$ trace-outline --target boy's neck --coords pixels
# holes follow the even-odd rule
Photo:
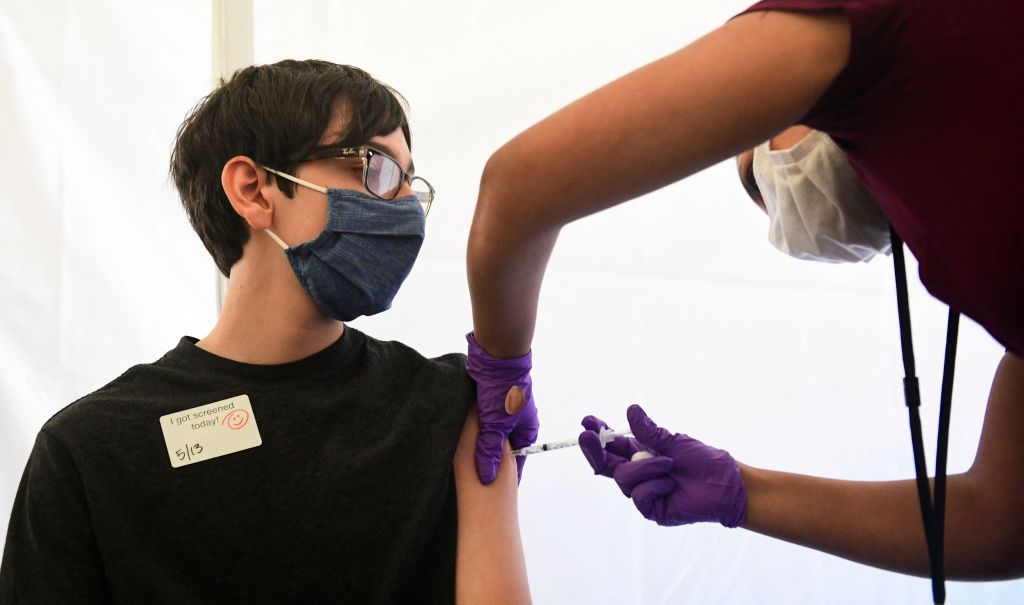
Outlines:
[[[298,282],[284,256],[265,258],[262,263],[255,263],[244,256],[233,268],[221,315],[210,334],[198,342],[197,346],[215,355],[236,361],[254,364],[281,364],[305,358],[328,347],[340,338],[344,330],[344,324],[324,314]]]

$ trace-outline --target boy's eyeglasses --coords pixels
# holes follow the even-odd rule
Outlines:
[[[424,208],[425,213],[428,214],[434,198],[435,191],[428,181],[421,177],[408,175],[394,158],[374,148],[364,146],[362,147],[327,147],[315,150],[304,161],[324,159],[361,159],[363,169],[362,174],[363,185],[372,195],[386,201],[393,200],[398,194],[404,183],[408,183]]]

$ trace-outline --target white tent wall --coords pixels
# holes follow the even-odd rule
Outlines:
[[[535,382],[545,441],[573,436],[589,412],[621,428],[627,404],[640,401],[658,422],[724,448],[751,465],[849,479],[891,479],[912,477],[890,259],[861,266],[818,265],[789,259],[770,248],[765,218],[745,197],[729,161],[694,177],[565,229],[547,274],[535,346]],[[0,315],[0,532],[6,533],[7,516],[35,434],[49,416],[137,363],[153,361],[185,334],[203,337],[216,321],[214,267],[186,219],[167,177],[167,161],[175,130],[189,108],[210,89],[211,5],[206,1],[143,3],[113,0],[20,2],[0,0],[0,205]],[[463,334],[471,325],[463,255],[480,173],[489,153],[519,131],[589,90],[693,40],[742,9],[745,3],[581,2],[469,2],[278,3],[254,2],[254,61],[315,57],[359,65],[398,89],[409,99],[417,170],[439,189],[419,262],[390,311],[352,324],[378,338],[399,338],[430,356],[464,348]],[[594,477],[579,452],[559,451],[530,459],[520,493],[520,513],[533,594],[537,603],[924,603],[929,597],[928,581],[888,573],[746,532],[709,525],[664,529],[643,520],[609,480]],[[1002,349],[972,321],[963,321],[954,398],[949,465],[951,474],[965,470],[973,458],[989,384]],[[911,262],[911,292],[927,451],[933,457],[946,309],[921,289]],[[949,584],[950,603],[1024,602],[1024,581]],[[580,142],[601,154],[615,151],[581,133]]]
[[[166,172],[172,139],[186,109],[210,88],[210,7],[208,2],[161,3],[44,1],[29,2],[0,1],[0,176],[5,184],[0,195],[4,218],[0,223],[0,315],[0,498],[4,529],[22,469],[36,432],[51,414],[111,380],[133,364],[155,360],[185,332],[206,330],[215,319],[212,288],[214,269],[188,224]],[[111,427],[112,440],[119,428]]]

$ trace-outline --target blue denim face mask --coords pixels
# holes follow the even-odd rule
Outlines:
[[[341,321],[350,321],[358,317],[377,314],[390,308],[392,301],[414,264],[425,235],[425,214],[418,197],[411,195],[385,201],[357,191],[345,189],[325,189],[328,199],[328,215],[324,230],[314,239],[291,248],[269,229],[265,231],[284,249],[293,270],[304,288],[327,315]],[[324,189],[279,172],[270,170],[280,176],[317,190]]]

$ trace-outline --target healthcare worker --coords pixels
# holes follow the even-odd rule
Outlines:
[[[1024,370],[1024,179],[1020,179],[1019,151],[1024,139],[1024,4],[1016,0],[979,0],[968,7],[950,0],[764,0],[687,47],[639,69],[578,100],[521,133],[492,155],[486,167],[468,246],[468,269],[474,317],[469,364],[481,368],[477,391],[483,432],[507,435],[536,433],[536,407],[527,395],[524,412],[506,415],[508,386],[529,387],[529,355],[544,270],[562,226],[681,179],[763,142],[798,122],[830,135],[896,232],[918,258],[920,278],[932,295],[981,324],[1007,351],[995,373],[976,459],[968,472],[948,477],[944,572],[957,579],[998,579],[1024,576]],[[636,405],[626,413],[636,441],[621,439],[605,449],[583,446],[595,471],[612,476],[645,516],[665,525],[710,521],[748,529],[886,569],[922,575],[929,573],[929,558],[914,481],[850,482],[764,471],[738,463],[728,453],[657,425]],[[755,158],[757,183],[778,192],[792,184],[777,179],[785,171],[814,180],[834,165],[826,138],[813,136],[784,163]],[[604,425],[590,416],[583,423],[592,432]],[[478,470],[490,445],[478,443]],[[631,462],[638,449],[654,457]],[[779,237],[772,242],[781,248],[795,241]]]

